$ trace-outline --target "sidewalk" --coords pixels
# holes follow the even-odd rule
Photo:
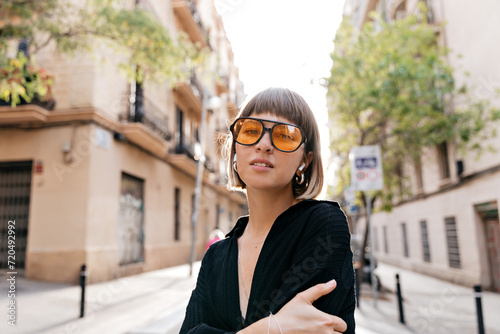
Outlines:
[[[29,334],[36,333],[49,334],[92,333],[121,334],[177,334],[183,319],[186,305],[195,283],[200,263],[195,263],[194,277],[188,277],[189,267],[185,265],[118,279],[114,281],[88,285],[86,289],[86,310],[84,318],[79,318],[81,287],[73,285],[39,282],[18,277],[16,282],[17,304],[17,327],[8,326],[6,316],[0,323],[0,333],[15,334]],[[472,290],[398,268],[379,263],[377,272],[384,288],[378,299],[376,309],[373,305],[370,285],[363,284],[361,290],[360,308],[355,313],[358,334],[455,333],[477,333],[477,325],[474,296]],[[500,295],[485,291],[483,298],[484,321],[487,334],[500,334]],[[396,298],[394,293],[396,272],[400,274],[407,326],[400,324]],[[0,283],[0,305],[7,306],[7,286],[6,277],[2,275]]]
[[[134,328],[138,328],[159,318],[166,319],[170,316],[176,315],[182,318],[191,292],[195,285],[196,277],[200,263],[195,263],[193,278],[188,277],[189,271],[189,265],[184,265],[127,277],[106,282],[86,286],[86,305],[84,318],[79,318],[80,312],[80,298],[81,290],[79,286],[63,284],[41,282],[18,277],[16,284],[17,306],[17,327],[8,326],[5,315],[0,322],[0,333],[15,334],[31,334],[35,333],[50,334],[95,333],[130,333]],[[6,276],[1,276],[0,281],[0,304],[6,315],[7,298],[7,287]],[[164,329],[169,332],[177,324],[174,320],[171,324],[165,324]]]
[[[384,290],[378,292],[377,307],[374,306],[371,286],[364,282],[361,286],[361,298],[359,302],[359,308],[356,308],[355,315],[357,330],[357,334],[400,334],[415,333],[405,326],[399,323],[399,316],[397,312],[397,305],[394,296],[390,291],[384,289]]]
[[[385,264],[379,263],[376,272],[380,279],[384,290],[377,303],[377,309],[373,305],[371,288],[367,285],[361,289],[360,309],[356,310],[356,319],[358,324],[375,332],[386,333],[438,333],[442,334],[455,333],[478,333],[476,307],[473,289],[457,285],[418,273]],[[500,334],[500,293],[482,292],[482,304],[485,333],[490,334]],[[399,314],[396,293],[396,274],[399,274],[402,294],[404,302],[403,307],[406,326],[399,324]]]

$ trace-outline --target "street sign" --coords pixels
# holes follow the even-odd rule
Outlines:
[[[383,187],[383,180],[382,165],[380,147],[377,145],[372,145],[370,146],[358,146],[354,147],[350,150],[351,178],[351,186],[358,190],[381,190]]]

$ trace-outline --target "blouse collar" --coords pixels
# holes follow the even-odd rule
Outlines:
[[[326,201],[319,201],[311,199],[307,199],[299,202],[291,206],[279,215],[276,219],[276,222],[280,218],[290,214],[301,208],[305,206],[313,205],[317,203],[324,202],[338,206],[338,203],[334,202]],[[247,215],[245,216],[239,217],[235,225],[230,232],[226,234],[226,238],[230,238],[234,235],[238,238],[242,235],[247,225],[249,220],[249,216]]]

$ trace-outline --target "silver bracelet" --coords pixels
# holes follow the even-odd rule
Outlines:
[[[271,318],[272,314],[271,311],[269,316],[268,323],[268,334],[270,334],[270,332]]]
[[[277,317],[270,312],[270,319],[272,315],[273,316],[275,317],[274,318],[277,324],[281,334],[283,334],[283,332],[279,322],[277,318]],[[268,330],[268,334],[269,334],[269,328]],[[270,320],[269,318],[269,322],[270,324]]]

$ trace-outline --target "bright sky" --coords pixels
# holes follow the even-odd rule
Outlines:
[[[331,65],[330,54],[333,50],[333,40],[341,19],[344,0],[215,0],[215,5],[222,17],[227,35],[233,49],[235,65],[239,68],[240,79],[244,82],[246,94],[250,97],[256,93],[271,86],[288,88],[302,95],[315,113],[320,128],[324,163],[327,164],[329,155],[325,89],[320,85],[319,80],[328,76]]]

